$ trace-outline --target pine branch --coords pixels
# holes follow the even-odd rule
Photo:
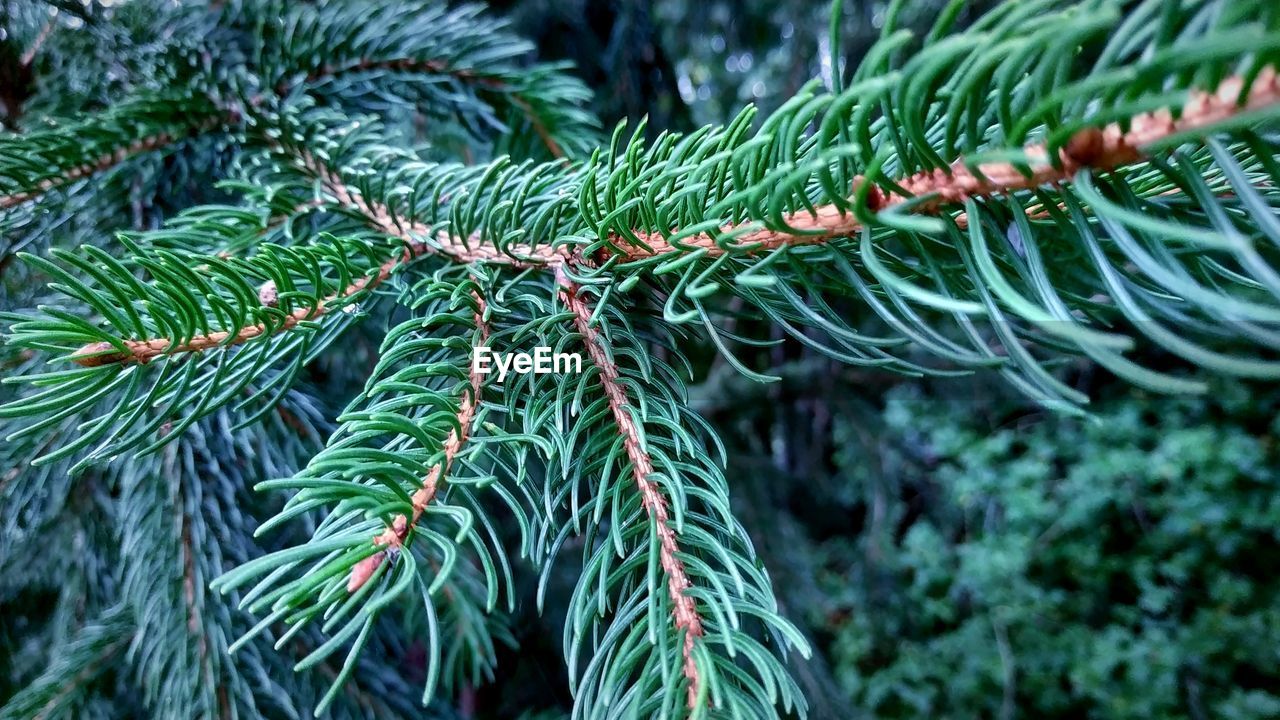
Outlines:
[[[1052,159],[1045,143],[1026,144],[1019,152],[1027,163],[954,161],[948,168],[921,172],[886,183],[901,190],[883,190],[868,178],[858,178],[851,194],[856,195],[865,184],[865,208],[872,213],[901,209],[908,214],[936,215],[971,198],[990,198],[1067,182],[1084,170],[1110,170],[1147,161],[1150,148],[1227,123],[1247,113],[1265,110],[1280,104],[1280,80],[1271,66],[1265,67],[1243,93],[1244,79],[1237,75],[1223,80],[1214,92],[1194,91],[1175,117],[1170,109],[1151,111],[1100,127],[1088,127],[1075,132]],[[757,223],[723,225],[716,233],[702,232],[672,240],[680,228],[665,232],[633,228],[629,234],[610,233],[592,259],[601,265],[616,257],[622,262],[648,260],[668,255],[701,251],[711,258],[726,254],[758,255],[781,247],[817,244],[857,235],[868,223],[856,212],[834,204],[782,215],[777,228],[752,229]],[[516,243],[499,250],[493,239],[478,233],[462,238],[415,221],[397,219],[385,205],[361,197],[321,164],[308,157],[305,163],[339,202],[364,214],[375,228],[411,243],[431,237],[430,251],[464,263],[479,262],[520,267],[545,266],[552,269],[566,262],[583,262],[570,248]],[[967,226],[967,216],[962,212],[954,218],[959,227]]]
[[[362,96],[379,87],[375,108],[382,109],[389,98],[398,100],[413,108],[437,113],[449,108],[478,125],[501,125],[499,118],[508,109],[521,117],[554,158],[586,156],[599,135],[597,121],[580,107],[591,93],[560,64],[530,64],[521,61],[532,46],[509,33],[506,21],[485,16],[482,6],[377,2],[362,7],[334,5],[319,13],[305,9],[288,15],[284,23],[300,28],[289,34],[288,42],[274,42],[260,69],[282,97],[300,86],[311,94],[332,97],[357,108],[364,107]],[[451,80],[459,92],[439,92],[440,79]],[[362,29],[373,25],[381,28],[376,40]],[[472,105],[477,102],[490,107],[479,113]]]
[[[87,344],[70,356],[73,361],[85,367],[97,367],[110,364],[145,364],[157,358],[186,353],[197,353],[212,349],[233,347],[265,335],[285,332],[299,325],[348,306],[350,299],[360,293],[373,290],[388,278],[395,270],[418,256],[425,248],[420,244],[409,244],[397,258],[384,262],[375,273],[358,278],[338,292],[313,305],[296,308],[277,323],[257,323],[242,327],[237,332],[221,331],[196,335],[184,342],[177,342],[169,338],[157,338],[142,340],[103,341]],[[260,289],[259,298],[268,300],[264,304],[273,304],[276,291],[273,285],[265,285]],[[125,350],[116,350],[122,344]]]
[[[9,336],[13,349],[50,352],[81,366],[21,378],[32,390],[0,407],[0,420],[43,416],[14,430],[4,457],[62,460],[101,439],[84,462],[151,450],[258,387],[285,391],[348,324],[339,311],[393,285],[409,318],[387,332],[375,370],[321,453],[259,486],[297,491],[263,530],[323,511],[304,542],[244,563],[214,583],[225,592],[250,583],[242,605],[267,616],[236,645],[283,624],[282,647],[305,631],[327,636],[298,665],[323,667],[349,646],[319,707],[327,707],[378,634],[380,612],[395,603],[423,616],[430,650],[425,697],[431,698],[442,663],[437,592],[452,604],[457,572],[475,593],[458,601],[466,623],[492,611],[513,580],[489,501],[507,501],[527,553],[548,566],[572,534],[585,551],[564,629],[575,717],[717,715],[771,718],[805,705],[782,656],[807,644],[784,616],[730,501],[714,434],[690,408],[677,337],[699,333],[748,378],[765,379],[727,348],[756,342],[715,321],[739,313],[842,362],[919,374],[993,367],[1038,402],[1074,407],[1088,400],[1049,365],[1070,353],[1086,355],[1130,381],[1159,389],[1202,389],[1199,383],[1136,366],[1122,322],[1199,367],[1247,377],[1280,378],[1280,362],[1218,353],[1187,338],[1245,339],[1269,353],[1280,347],[1280,275],[1275,270],[1275,136],[1257,131],[1280,107],[1274,22],[1209,5],[1101,2],[1050,8],[1043,31],[1026,33],[1026,5],[1007,2],[959,34],[940,26],[908,54],[892,22],[846,88],[803,90],[754,130],[751,109],[726,126],[645,141],[642,127],[582,162],[527,163],[500,156],[516,142],[543,141],[555,156],[585,157],[594,147],[573,80],[519,61],[523,48],[467,7],[303,4],[266,23],[253,2],[184,18],[228,41],[237,64],[192,70],[196,97],[229,97],[245,108],[244,135],[231,138],[244,206],[217,206],[122,243],[132,256],[120,261],[97,246],[29,263],[66,301],[22,313]],[[139,101],[102,114],[116,125],[95,134],[85,122],[0,141],[0,208],[4,222],[33,234],[46,225],[27,201],[166,145],[222,110],[179,115]],[[583,377],[515,378],[486,387],[468,361],[482,343],[521,348],[534,341],[560,348],[580,342],[592,362]],[[184,640],[220,606],[200,604],[199,514],[182,507],[178,541],[167,543],[170,616]],[[433,162],[449,148],[404,149],[420,133],[401,118],[435,114],[476,142],[460,154],[498,158],[479,165]],[[475,669],[490,661],[492,634],[462,630]],[[220,648],[201,637],[187,666],[206,678]],[[529,448],[546,456],[544,472],[525,470]],[[890,327],[884,338],[864,333],[867,320]],[[306,208],[309,222],[272,227]],[[346,117],[334,105],[383,117]],[[921,355],[954,365],[922,368]],[[206,104],[181,95],[178,109]]]
[[[254,257],[224,259],[216,255],[145,248],[121,237],[133,255],[124,263],[92,247],[75,254],[55,250],[51,255],[83,274],[84,280],[43,259],[28,257],[28,261],[58,278],[64,292],[97,311],[109,327],[103,328],[75,320],[55,306],[43,308],[44,319],[19,316],[10,329],[13,344],[68,354],[88,346],[106,353],[146,359],[159,366],[154,372],[134,373],[118,362],[35,377],[41,389],[0,406],[0,419],[39,414],[56,404],[65,408],[12,434],[11,439],[40,431],[78,411],[80,420],[93,415],[94,421],[80,424],[78,434],[38,461],[42,463],[70,455],[97,441],[102,441],[81,463],[141,445],[143,454],[171,441],[194,422],[232,402],[237,412],[257,420],[287,393],[300,367],[360,317],[358,312],[330,312],[364,300],[364,291],[351,289],[376,277],[386,252],[354,239],[339,242],[330,237],[305,247],[262,246]],[[119,338],[167,335],[178,345],[205,347],[215,333],[226,342],[239,341],[245,346],[216,353],[190,353],[191,362],[156,357],[154,344]],[[265,304],[261,287],[268,282],[280,287],[273,304]],[[278,324],[296,328],[286,335],[258,330]],[[152,275],[153,283],[142,283],[139,270]]]
[[[136,140],[90,162],[67,169],[55,177],[42,180],[31,190],[0,196],[0,209],[6,209],[35,199],[49,191],[111,168],[136,155],[158,149],[168,145],[174,141],[174,136],[168,133],[159,133],[154,135]],[[217,122],[207,122],[193,130],[194,134],[213,126]]]
[[[730,510],[729,489],[716,452],[721,446],[710,428],[690,411],[679,367],[685,363],[671,328],[649,312],[618,299],[591,301],[610,292],[609,286],[565,267],[559,280],[537,275],[523,294],[533,328],[518,319],[495,335],[563,350],[584,349],[583,372],[512,377],[499,386],[511,421],[527,435],[548,438],[548,466],[540,478],[522,480],[536,524],[532,556],[542,562],[543,584],[570,537],[580,538],[582,567],[569,602],[562,647],[569,667],[575,718],[648,717],[778,717],[793,710],[802,715],[805,701],[781,660],[791,649],[808,656],[807,643],[779,612],[765,571],[760,567],[745,532]]]
[[[1237,75],[1222,81],[1214,93],[1194,91],[1175,119],[1167,109],[1140,114],[1125,122],[1087,128],[1075,132],[1051,161],[1045,144],[1026,145],[1021,152],[1029,163],[954,161],[949,168],[917,173],[892,184],[901,191],[887,191],[864,178],[855,182],[854,197],[865,183],[862,205],[870,213],[897,211],[923,215],[936,214],[972,198],[1000,196],[1066,182],[1083,170],[1105,170],[1146,161],[1146,149],[1230,121],[1246,113],[1267,109],[1280,102],[1280,83],[1272,66],[1262,68],[1244,93],[1244,80]],[[235,334],[225,331],[197,335],[182,343],[170,338],[106,341],[86,344],[70,357],[81,366],[94,367],[111,364],[144,364],[158,357],[236,346],[267,333],[283,333],[303,322],[316,319],[359,292],[377,287],[399,268],[425,255],[441,255],[455,262],[554,268],[569,262],[587,263],[573,246],[517,243],[502,247],[480,231],[463,238],[416,220],[399,218],[388,206],[362,195],[309,151],[297,150],[302,169],[312,175],[339,206],[357,212],[373,228],[404,243],[403,252],[385,261],[373,276],[360,279],[312,307],[298,307],[280,323],[244,325]],[[770,227],[752,230],[749,225],[726,225],[715,233],[698,233],[673,241],[670,234],[636,229],[626,235],[610,234],[591,259],[601,265],[618,256],[622,262],[647,261],[678,253],[700,252],[709,257],[731,254],[755,255],[782,247],[817,244],[857,234],[871,216],[831,204],[788,214]],[[957,227],[967,227],[967,214],[961,213],[954,218]],[[1028,210],[1043,215],[1043,207]]]
[[[1145,161],[1144,148],[1227,121],[1241,114],[1280,104],[1280,83],[1272,67],[1266,67],[1242,96],[1243,80],[1236,76],[1223,81],[1214,93],[1195,92],[1176,118],[1166,109],[1132,117],[1125,132],[1120,123],[1080,130],[1059,150],[1056,162],[1050,162],[1044,144],[1026,145],[1021,153],[1033,162],[1027,169],[1009,162],[970,164],[961,158],[945,170],[921,172],[896,182],[903,192],[886,192],[874,185],[868,186],[867,208],[878,213],[909,205],[909,213],[934,214],[969,198],[992,197],[1068,181],[1083,169],[1104,170]],[[402,265],[426,254],[441,254],[457,262],[556,268],[576,257],[570,248],[515,244],[504,252],[478,234],[460,240],[446,231],[434,231],[422,222],[398,220],[385,205],[363,197],[312,155],[304,152],[300,160],[339,204],[359,212],[376,229],[405,241],[404,254],[385,262],[374,277],[358,281],[314,308],[299,308],[272,332],[286,331],[298,323],[324,314],[331,302],[377,286]],[[702,250],[709,258],[728,253],[758,254],[786,246],[816,244],[853,235],[866,226],[856,215],[832,204],[784,216],[783,230],[768,228],[743,233],[743,226],[725,225],[714,235],[702,232],[677,241],[668,240],[669,234],[633,229],[639,244],[613,233],[607,242],[615,250],[600,252],[597,259],[606,261],[613,253],[627,262]],[[77,363],[90,367],[113,363],[145,363],[158,356],[237,345],[269,331],[263,324],[242,328],[234,338],[227,333],[211,333],[179,345],[166,338],[124,341],[129,351],[113,353],[111,343],[90,343],[72,356]],[[963,213],[954,218],[964,228],[968,221]],[[721,236],[734,237],[733,244],[722,244]],[[1236,103],[1241,96],[1248,98],[1242,106]]]
[[[332,508],[310,541],[254,560],[216,579],[213,586],[225,593],[260,576],[259,582],[245,593],[242,605],[255,612],[270,608],[269,617],[235,643],[238,648],[277,621],[287,623],[286,639],[316,621],[333,637],[306,656],[297,669],[312,667],[334,653],[355,633],[360,633],[347,653],[348,660],[319,707],[330,704],[365,645],[375,621],[388,605],[418,585],[427,619],[430,661],[424,703],[435,693],[443,663],[434,595],[442,590],[449,595],[463,549],[483,571],[485,612],[492,612],[504,585],[510,598],[510,570],[497,535],[472,491],[491,484],[488,475],[474,476],[476,461],[497,438],[487,431],[484,444],[471,442],[484,414],[480,399],[483,376],[469,371],[472,347],[488,337],[487,305],[478,278],[454,265],[422,280],[429,290],[418,296],[427,307],[389,332],[378,363],[360,396],[340,418],[342,424],[307,467],[292,477],[262,483],[257,487],[299,490],[279,514],[258,528],[262,533],[317,507]],[[486,629],[472,627],[465,631],[477,651],[478,667],[483,667],[493,642]],[[471,329],[465,341],[454,333],[459,326]]]
[[[215,463],[206,464],[208,428],[204,426],[156,456],[130,459],[116,468],[114,483],[120,488],[123,519],[118,539],[124,551],[122,593],[138,624],[131,646],[130,658],[150,712],[159,717],[189,710],[211,718],[233,718],[237,709],[253,710],[252,696],[241,677],[221,664],[226,648],[223,633],[230,622],[224,609],[206,602],[206,580],[210,569],[218,569],[223,551],[236,553],[236,549],[204,544],[220,535],[209,526],[235,522],[236,510],[205,500],[229,485]]]
[[[893,182],[902,192],[886,191],[873,184],[867,186],[866,208],[872,212],[882,212],[905,206],[909,214],[932,215],[971,198],[996,197],[1069,181],[1082,170],[1111,170],[1147,160],[1147,148],[1230,121],[1237,116],[1280,104],[1280,79],[1271,65],[1260,71],[1244,94],[1243,79],[1237,75],[1223,80],[1214,92],[1194,91],[1175,119],[1170,108],[1136,115],[1126,122],[1080,129],[1060,148],[1054,161],[1044,143],[1026,145],[1020,152],[1028,161],[1026,168],[1011,162],[986,162],[974,164],[962,157],[946,168],[920,172]],[[739,252],[758,254],[786,246],[816,244],[855,235],[866,226],[866,222],[836,205],[821,205],[813,209],[784,215],[780,229],[769,228],[743,233],[740,225],[723,225],[716,234],[699,233],[675,242],[668,240],[671,234],[633,229],[632,234],[641,241],[640,246],[617,233],[610,236],[610,244],[620,249],[602,253],[603,260],[616,253],[625,261],[641,260],[677,253],[705,250],[708,257]],[[565,254],[543,254],[541,259],[550,266],[563,262]],[[963,213],[954,218],[960,227],[968,225]],[[854,194],[869,179],[860,177],[855,183]],[[719,237],[733,237],[732,244],[722,244]],[[516,248],[516,255],[529,254]]]
[[[654,472],[654,466],[637,430],[626,391],[620,382],[618,370],[599,332],[592,324],[593,310],[579,294],[577,285],[561,270],[556,275],[559,297],[573,316],[573,322],[593,363],[598,369],[601,388],[608,400],[609,410],[630,462],[633,479],[641,495],[643,506],[654,524],[660,545],[660,564],[667,577],[667,590],[672,602],[673,623],[683,634],[683,674],[688,680],[687,697],[688,707],[695,708],[702,690],[698,667],[693,655],[695,643],[703,636],[703,625],[695,600],[686,593],[691,585],[684,563],[677,555],[680,551],[675,533],[671,527],[667,500],[650,477]]]
[[[360,561],[352,570],[347,587],[349,594],[358,591],[373,575],[391,551],[398,552],[409,534],[417,524],[426,508],[436,496],[448,475],[455,458],[467,441],[481,396],[484,379],[473,367],[469,375],[469,391],[460,398],[455,426],[449,430],[443,444],[443,459],[423,478],[422,485],[412,496],[410,516],[397,515],[386,529],[373,540],[375,545],[386,549]],[[489,327],[485,317],[485,303],[482,297],[473,291],[472,296],[476,304],[474,320],[477,331],[476,346],[488,344]]]
[[[286,332],[300,323],[316,319],[346,305],[345,301],[359,293],[375,289],[401,267],[426,254],[442,254],[463,262],[474,262],[483,259],[503,265],[511,260],[481,243],[472,248],[456,242],[446,233],[433,233],[421,223],[403,223],[394,218],[385,206],[365,199],[342,181],[341,177],[305,150],[298,158],[303,167],[320,181],[322,186],[341,206],[355,210],[374,228],[390,237],[404,239],[404,248],[400,254],[384,262],[373,275],[360,278],[316,305],[297,308],[279,322],[253,324],[242,327],[235,333],[224,331],[196,335],[184,342],[176,342],[171,338],[107,341],[86,344],[69,357],[83,367],[96,367],[112,364],[145,364],[159,357],[233,347],[263,335]],[[322,203],[313,201],[297,207],[302,208],[321,207]],[[435,238],[435,245],[421,238]]]
[[[1244,104],[1238,104],[1243,85],[1240,76],[1225,79],[1213,93],[1195,91],[1176,119],[1169,109],[1140,114],[1123,124],[1114,122],[1102,128],[1091,127],[1075,132],[1051,162],[1045,144],[1025,145],[1020,152],[1029,162],[1026,168],[1011,162],[985,162],[974,165],[960,157],[947,168],[920,172],[893,182],[903,192],[885,191],[874,185],[867,187],[866,208],[875,213],[905,207],[908,214],[933,215],[972,198],[997,197],[1070,181],[1081,170],[1112,170],[1147,160],[1146,148],[1229,121],[1246,112],[1261,110],[1280,104],[1280,83],[1273,68],[1268,65],[1251,85]],[[640,260],[675,253],[705,249],[709,257],[740,251],[753,255],[786,246],[816,244],[855,235],[868,225],[865,221],[835,205],[823,205],[810,210],[783,215],[783,230],[769,228],[743,233],[738,225],[724,225],[715,236],[703,232],[676,242],[668,241],[669,234],[633,230],[644,245],[637,247],[622,236],[612,235],[612,243],[626,247],[621,254],[625,261]],[[962,213],[953,218],[959,227],[967,227],[967,216]],[[717,241],[721,235],[735,238],[729,246]],[[859,178],[853,192],[868,179]]]
[[[179,141],[207,133],[233,117],[204,101],[161,97],[148,97],[114,107],[98,116],[91,116],[75,124],[23,134],[0,135],[0,170],[0,210],[6,210],[38,199],[48,192],[114,168],[139,155],[165,148]],[[146,129],[162,127],[150,133]]]
[[[356,211],[370,226],[390,237],[403,240],[414,252],[414,258],[428,254],[438,254],[460,263],[482,262],[520,267],[530,267],[545,262],[539,254],[531,253],[528,260],[513,259],[475,237],[475,243],[457,240],[446,231],[435,232],[425,223],[398,219],[386,205],[366,198],[358,191],[345,183],[340,175],[307,151],[301,151],[298,156],[302,167],[320,181],[321,187],[335,199],[340,206]]]

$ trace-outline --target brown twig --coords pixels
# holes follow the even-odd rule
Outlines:
[[[682,671],[689,682],[687,697],[690,708],[696,704],[701,682],[697,665],[693,657],[694,643],[704,632],[695,600],[686,593],[691,584],[684,564],[678,556],[679,548],[676,533],[671,527],[667,500],[649,476],[654,472],[652,459],[644,448],[632,414],[626,390],[620,381],[617,367],[606,351],[604,342],[598,329],[591,325],[592,310],[579,293],[577,285],[568,279],[560,265],[556,275],[560,298],[574,317],[574,325],[599,373],[600,380],[617,430],[622,437],[625,451],[632,467],[633,479],[640,492],[642,504],[652,520],[659,538],[659,560],[667,579],[667,588],[672,604],[673,621],[677,629],[684,631]]]
[[[484,376],[473,369],[469,376],[470,385],[460,400],[457,416],[457,427],[450,429],[443,443],[443,459],[427,473],[420,488],[411,496],[411,514],[407,517],[402,514],[396,516],[391,525],[373,539],[374,545],[386,548],[362,560],[353,567],[347,586],[348,592],[355,592],[367,582],[386,558],[389,551],[400,549],[409,533],[416,525],[427,507],[437,495],[454,460],[468,439],[480,400]],[[472,293],[477,305],[474,316],[474,321],[479,332],[478,345],[485,345],[489,336],[489,326],[484,317],[486,303],[479,294]]]

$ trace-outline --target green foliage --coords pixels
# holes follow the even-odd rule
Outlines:
[[[543,565],[539,591],[540,604],[554,561],[571,537],[583,536],[580,577],[568,605],[563,650],[571,672],[571,686],[582,699],[575,706],[575,717],[610,718],[621,712],[634,717],[677,717],[686,701],[683,670],[685,630],[671,622],[678,609],[664,586],[672,579],[661,550],[666,521],[658,521],[650,496],[636,492],[633,456],[605,397],[582,393],[606,371],[597,363],[585,366],[583,374],[522,375],[502,385],[502,403],[520,432],[547,438],[546,465],[541,484],[525,483],[532,507],[555,509],[535,516],[532,558]],[[803,713],[806,701],[773,653],[809,655],[808,643],[780,611],[768,578],[730,504],[729,486],[721,470],[724,448],[712,429],[689,408],[680,371],[661,357],[678,357],[677,340],[656,311],[621,304],[601,305],[590,330],[600,338],[583,337],[581,325],[566,323],[565,313],[541,299],[546,292],[511,300],[528,318],[513,317],[498,326],[494,343],[509,338],[514,347],[570,348],[604,340],[618,379],[635,404],[628,409],[638,443],[654,465],[646,477],[670,506],[670,526],[681,540],[680,558],[692,584],[684,592],[706,611],[700,621],[704,635],[693,658],[703,685],[697,703],[723,709],[727,716],[749,717],[759,712],[762,697],[786,710]],[[531,333],[534,318],[560,319]],[[594,298],[601,288],[582,288],[583,296]],[[611,682],[611,678],[631,676],[631,683]]]
[[[1280,710],[1275,659],[1280,630],[1273,566],[1279,559],[1275,392],[1255,395],[1239,385],[1225,385],[1210,399],[1155,399],[1138,393],[1115,393],[1087,420],[1034,416],[995,425],[1002,404],[932,398],[905,386],[889,393],[878,424],[879,446],[869,459],[848,426],[835,429],[847,449],[841,460],[850,498],[888,498],[875,525],[853,544],[834,539],[821,545],[821,587],[831,594],[826,626],[835,634],[832,660],[855,704],[877,717],[1009,717],[1013,711],[1044,717],[1180,718],[1184,717],[1265,718]]]
[[[258,581],[245,591],[240,605],[266,617],[236,644],[241,645],[281,620],[290,628],[280,643],[317,621],[332,638],[299,661],[298,670],[311,668],[340,649],[354,635],[340,681],[366,646],[378,615],[407,596],[421,598],[428,641],[428,677],[422,703],[430,701],[444,671],[446,689],[492,677],[494,639],[483,618],[493,613],[503,595],[509,613],[513,607],[511,569],[497,533],[476,496],[484,493],[495,478],[477,470],[487,464],[484,457],[447,456],[446,434],[465,432],[458,421],[458,405],[471,390],[467,371],[473,339],[459,333],[481,333],[476,320],[479,287],[458,267],[451,278],[439,274],[414,282],[413,317],[389,331],[365,391],[355,399],[325,447],[294,477],[260,483],[257,488],[296,490],[279,514],[255,530],[258,535],[327,507],[333,507],[307,543],[258,558],[217,579],[213,588],[225,593]],[[414,525],[403,546],[379,547],[369,542],[384,526],[382,515],[412,517]],[[412,495],[426,477],[448,473],[449,490],[441,498],[419,509]],[[348,588],[353,566],[377,554],[381,559],[370,578],[354,590]],[[501,437],[471,439],[465,455],[492,448]],[[341,687],[336,682],[317,712],[328,706]],[[443,629],[438,611],[455,613]],[[470,661],[456,659],[459,653],[471,654]],[[437,611],[440,595],[449,601]],[[483,411],[474,422],[484,424]]]
[[[1,600],[21,622],[80,629],[48,650],[18,653],[5,683],[23,685],[4,712],[92,713],[136,700],[151,715],[371,717],[413,713],[444,693],[464,699],[493,677],[521,596],[516,570],[522,560],[538,569],[537,607],[571,552],[562,647],[575,718],[803,716],[807,697],[791,670],[811,645],[785,611],[730,498],[725,445],[689,400],[700,352],[755,382],[782,379],[777,346],[784,337],[826,362],[915,376],[994,372],[1043,407],[1080,414],[1090,399],[1061,370],[1085,357],[1142,389],[1203,394],[1214,375],[1276,380],[1280,292],[1275,119],[1280,112],[1280,9],[1263,2],[1003,2],[961,30],[955,1],[921,34],[901,27],[928,14],[889,7],[877,42],[858,63],[843,63],[840,2],[829,23],[827,72],[760,117],[748,106],[727,123],[683,134],[619,125],[606,146],[567,67],[528,62],[528,46],[474,6],[380,0],[302,4],[249,0],[201,5],[142,0],[54,22],[41,66],[31,116],[0,138],[0,261],[22,269],[5,278],[1,426],[6,461]],[[1115,657],[1151,655],[1122,636],[1140,625],[1145,643],[1161,642],[1160,616],[1184,611],[1171,587],[1214,556],[1152,548],[1153,562],[1117,568],[1106,541],[1086,517],[1137,501],[1072,475],[1055,487],[1033,461],[1106,465],[1115,459],[1019,454],[1017,471],[996,462],[999,434],[965,451],[934,438],[964,469],[944,479],[943,520],[915,522],[903,540],[923,617],[907,618],[895,636],[914,637],[914,622],[957,625],[948,687],[1011,702],[1008,652],[1046,614],[1107,616],[1077,643],[1113,642],[1103,665],[1066,672],[1083,689],[1115,681]],[[1173,534],[1240,522],[1236,543],[1215,534],[1218,555],[1240,551],[1268,525],[1248,468],[1228,453],[1195,460],[1187,438],[1179,461],[1248,501],[1233,516],[1179,493],[1142,509]],[[1097,566],[1133,588],[1134,601],[1109,608],[1086,590],[1027,603],[1006,581],[1034,566],[1033,533],[1089,531],[1057,561],[1056,572]],[[545,346],[585,356],[583,373],[495,380],[469,369],[471,353],[484,344],[502,352]],[[864,705],[929,711],[908,688],[921,662],[911,659],[855,688]],[[1004,675],[953,673],[989,624]],[[33,544],[52,554],[69,587],[57,594],[22,561]],[[1212,602],[1252,604],[1253,585],[1213,579]],[[1013,478],[1025,482],[1016,501],[984,501]],[[983,532],[951,549],[942,523]],[[1226,668],[1196,669],[1195,682],[1224,683]],[[101,57],[120,58],[109,78],[88,77]],[[39,14],[28,8],[13,21],[27,39]],[[860,656],[856,637],[846,661],[861,669],[883,655]],[[1214,645],[1205,626],[1206,659],[1244,649]],[[1259,693],[1204,702],[1266,705]],[[950,552],[962,584],[945,590]],[[1057,711],[1049,682],[1034,697]],[[73,694],[49,691],[71,677]]]
[[[105,321],[106,327],[92,327],[67,312],[46,306],[45,312],[64,321],[59,328],[38,320],[18,320],[10,328],[13,343],[95,362],[133,352],[118,336],[164,337],[193,348],[195,361],[161,359],[161,370],[143,375],[126,364],[113,362],[67,371],[27,375],[25,379],[43,389],[0,407],[0,418],[30,415],[51,408],[64,408],[9,436],[15,439],[42,431],[73,415],[82,420],[78,436],[34,459],[37,463],[57,460],[99,441],[83,462],[110,457],[143,443],[142,455],[174,438],[192,423],[228,404],[251,422],[279,401],[301,368],[337,336],[354,315],[346,310],[365,296],[363,291],[343,294],[360,279],[368,280],[370,249],[352,241],[293,248],[263,245],[248,259],[139,248],[126,240],[126,247],[135,251],[128,266],[89,246],[80,257],[54,249],[51,254],[107,288],[107,293],[37,257],[29,260],[62,281],[57,287],[92,306]],[[247,333],[249,339],[229,351],[199,353],[202,341],[213,347],[228,346]],[[137,281],[133,268],[142,268],[163,282],[147,287]],[[275,289],[276,302],[262,305],[259,288],[268,283]]]

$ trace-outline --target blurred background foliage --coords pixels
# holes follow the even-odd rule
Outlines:
[[[853,536],[834,527],[814,540],[816,584],[825,604],[805,609],[831,636],[829,651],[838,681],[857,705],[884,717],[1011,717],[1210,718],[1280,716],[1280,696],[1276,695],[1277,566],[1276,519],[1280,515],[1274,391],[1257,398],[1241,386],[1224,386],[1208,400],[1158,398],[1119,388],[1102,388],[1094,422],[1024,413],[995,397],[984,403],[903,385],[888,392],[867,413],[839,413],[832,427],[836,473],[827,507],[839,508],[860,532]]]
[[[700,369],[695,401],[729,443],[736,506],[775,581],[786,612],[806,629],[817,657],[794,668],[810,697],[811,717],[1280,718],[1280,450],[1279,391],[1225,382],[1205,397],[1168,399],[1136,391],[1079,363],[1057,369],[1067,382],[1097,399],[1088,418],[1056,417],[1009,393],[995,378],[927,381],[837,366],[796,344],[758,349],[753,366],[783,377],[770,386],[750,382],[709,357]],[[827,0],[496,0],[490,4],[536,44],[541,59],[569,59],[596,94],[595,109],[607,125],[648,115],[651,132],[725,121],[746,101],[770,111],[811,78],[832,79]],[[514,643],[498,649],[498,684],[463,692],[460,717],[560,717],[564,708],[559,617],[537,615],[533,602],[523,602],[510,627]],[[5,126],[17,126],[24,111],[51,111],[24,105],[29,74],[15,43],[0,42],[0,115]],[[839,38],[848,57],[857,59],[883,26],[888,2],[845,0]],[[108,505],[88,491],[78,495],[84,542],[94,542],[93,518]],[[926,28],[946,3],[912,2],[902,26]],[[576,568],[562,563],[563,584],[547,591],[568,595]],[[245,491],[229,485],[203,489],[226,502]],[[148,206],[136,226],[156,224],[165,208]],[[96,91],[109,97],[115,72],[107,64]],[[8,647],[23,648],[21,626],[6,625]],[[0,678],[22,663],[21,653],[0,658]],[[92,4],[69,0],[62,11],[93,16]],[[962,23],[991,3],[974,1],[962,10]],[[4,574],[41,571],[32,557],[27,568],[2,568]],[[157,167],[155,172],[183,176],[184,168]],[[408,661],[404,682],[418,682]],[[79,591],[72,582],[49,593]],[[372,351],[356,339],[353,353]]]
[[[956,383],[893,382],[884,377],[813,374],[752,404],[720,403],[712,417],[733,427],[739,485],[752,487],[741,504],[784,598],[806,622],[828,663],[807,668],[827,704],[817,703],[818,717],[841,717],[845,702],[867,717],[1270,718],[1280,713],[1276,665],[1280,613],[1274,569],[1280,564],[1276,394],[1225,384],[1201,399],[1158,397],[1113,384],[1079,382],[1102,399],[1085,420],[1045,414],[993,384],[963,389]]]

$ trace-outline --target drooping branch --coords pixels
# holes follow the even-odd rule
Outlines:
[[[694,598],[685,593],[692,585],[679,552],[678,538],[671,525],[668,501],[650,477],[654,471],[653,461],[645,449],[633,416],[626,390],[620,380],[617,366],[607,352],[599,330],[591,325],[592,309],[578,292],[578,287],[565,274],[559,265],[556,274],[559,296],[573,316],[574,325],[598,371],[601,385],[606,397],[617,432],[622,436],[624,448],[632,467],[632,476],[641,496],[642,505],[653,522],[659,541],[659,562],[667,578],[667,590],[672,603],[673,622],[676,628],[684,632],[682,672],[689,682],[687,690],[688,706],[695,707],[700,691],[701,678],[693,654],[694,643],[705,633]]]
[[[456,427],[450,429],[443,443],[443,457],[439,464],[433,466],[424,478],[421,486],[411,497],[411,514],[407,517],[403,514],[397,515],[390,526],[372,540],[375,546],[386,548],[359,562],[352,570],[347,586],[348,592],[354,592],[364,585],[384,561],[390,551],[398,551],[442,486],[454,460],[468,439],[480,400],[484,377],[472,367],[467,390],[460,399]],[[479,294],[472,292],[477,305],[474,320],[478,331],[477,346],[486,345],[489,335],[489,327],[485,317],[485,302]]]

